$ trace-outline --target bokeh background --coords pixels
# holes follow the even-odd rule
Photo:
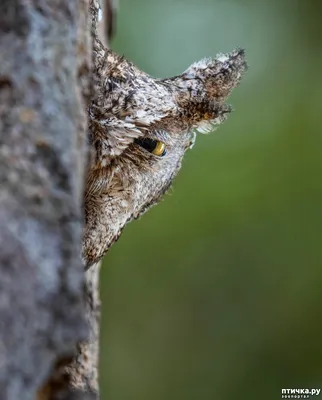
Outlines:
[[[234,92],[230,100],[236,110],[218,132],[199,137],[193,150],[188,153],[173,188],[163,202],[126,228],[121,238],[106,256],[102,271],[103,329],[101,339],[101,383],[103,400],[237,400],[266,400],[281,399],[281,388],[322,388],[322,181],[322,44],[322,2],[318,0],[120,0],[117,33],[111,47],[157,78],[175,75],[200,58],[231,50],[237,46],[245,47],[250,68],[240,87]]]

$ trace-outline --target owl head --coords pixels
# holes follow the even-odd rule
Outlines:
[[[247,67],[243,50],[238,49],[230,53],[217,55],[214,59],[207,58],[193,64],[180,75],[165,79],[154,79],[140,70],[132,63],[110,51],[98,49],[95,69],[95,96],[89,109],[89,140],[92,153],[85,192],[85,214],[86,222],[83,245],[83,257],[85,265],[89,266],[99,260],[120,235],[123,228],[130,220],[137,218],[150,207],[158,202],[169,188],[181,166],[181,162],[185,152],[193,146],[197,133],[207,133],[212,131],[225,120],[232,109],[225,102],[232,89],[237,86]]]

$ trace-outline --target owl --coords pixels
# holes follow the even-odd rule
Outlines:
[[[156,79],[143,72],[131,62],[104,47],[97,38],[94,48],[95,57],[94,78],[94,97],[88,110],[89,120],[89,131],[88,135],[91,152],[90,162],[85,191],[85,228],[83,240],[83,260],[87,268],[99,261],[109,248],[119,237],[126,224],[132,220],[137,218],[153,205],[157,204],[170,187],[181,166],[182,159],[186,151],[192,149],[197,134],[211,132],[226,119],[231,111],[231,107],[225,103],[233,88],[238,85],[247,67],[244,50],[238,48],[230,53],[219,54],[214,58],[206,58],[194,63],[180,75],[164,79]]]

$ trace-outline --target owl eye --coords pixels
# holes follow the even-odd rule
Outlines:
[[[151,153],[157,156],[163,157],[166,153],[166,147],[165,143],[161,142],[162,141],[154,140],[149,138],[146,138],[142,139],[136,139],[135,142],[136,143]]]

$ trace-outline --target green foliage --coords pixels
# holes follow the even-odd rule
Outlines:
[[[322,55],[320,41],[322,34],[322,3],[318,1],[194,0],[121,0],[117,36],[112,46],[152,75],[163,77],[177,74],[197,59],[240,46],[245,47],[250,68],[240,87],[234,92],[231,101],[236,111],[219,131],[207,136],[200,135],[194,148],[185,158],[184,165],[171,192],[162,203],[126,228],[121,238],[106,257],[102,273],[103,322],[101,366],[102,400],[170,400],[174,399],[269,400],[280,398],[282,388],[321,387],[322,351],[321,345],[322,261],[322,183],[321,131]]]

